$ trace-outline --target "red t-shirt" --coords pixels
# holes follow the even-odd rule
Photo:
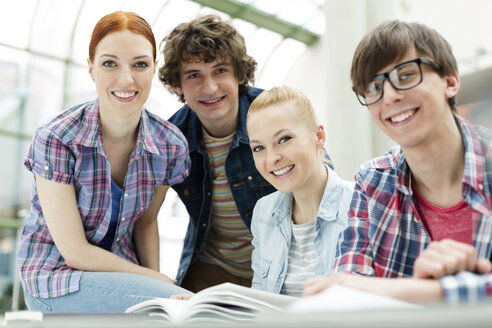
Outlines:
[[[479,216],[480,214],[471,208],[470,205],[463,200],[456,205],[448,208],[439,207],[423,199],[414,188],[412,188],[416,197],[418,210],[420,218],[430,235],[432,241],[439,241],[446,238],[465,243],[473,246],[473,233],[472,226],[473,216],[475,215]]]

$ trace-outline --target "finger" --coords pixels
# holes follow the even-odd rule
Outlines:
[[[333,285],[333,284],[332,280],[330,276],[326,276],[324,277],[314,278],[307,281],[304,288],[303,295],[303,296],[307,296],[317,294],[327,289]]]
[[[487,274],[492,272],[492,262],[489,261],[485,259],[479,259],[477,262],[477,272],[481,274]]]

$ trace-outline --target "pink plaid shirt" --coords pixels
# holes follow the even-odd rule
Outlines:
[[[74,185],[79,209],[87,240],[92,244],[97,245],[105,235],[111,219],[111,184],[110,165],[105,153],[99,126],[99,104],[97,100],[76,106],[63,112],[50,122],[37,130],[24,164],[32,173],[54,182]],[[122,197],[118,224],[111,252],[134,263],[138,263],[135,247],[132,240],[135,221],[143,214],[152,201],[155,187],[161,185],[171,185],[182,182],[188,174],[190,163],[186,140],[178,128],[143,109],[136,144],[131,156],[122,191]],[[26,221],[22,235],[17,256],[18,267],[24,289],[32,296],[45,298],[61,296],[78,290],[82,272],[67,266],[52,239],[43,216],[36,188],[34,184],[30,214]]]

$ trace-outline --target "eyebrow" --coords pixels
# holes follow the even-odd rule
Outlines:
[[[146,58],[150,59],[151,57],[147,55],[139,55],[141,56],[137,56],[133,57],[133,60],[137,60],[139,59]],[[103,54],[99,57],[108,57],[116,59],[118,59],[118,56],[110,54]]]
[[[273,139],[277,138],[277,137],[285,132],[287,132],[290,130],[288,129],[282,129],[278,131],[273,135]],[[257,143],[261,144],[261,142],[256,140],[250,140],[250,143]]]
[[[198,69],[190,69],[182,72],[182,74],[186,74],[195,73],[201,71]],[[231,64],[227,64],[226,62],[221,62],[216,64],[211,68],[216,68],[222,66],[231,66]]]

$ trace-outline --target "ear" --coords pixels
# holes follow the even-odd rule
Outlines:
[[[316,147],[319,149],[323,148],[326,140],[326,135],[324,129],[322,125],[319,125],[317,129],[316,136]]]
[[[88,65],[88,69],[89,73],[90,74],[93,81],[95,81],[95,79],[93,73],[93,64],[89,58],[87,60]]]
[[[156,70],[158,63],[158,59],[156,59],[156,61],[154,63],[153,75],[155,75]]]
[[[445,89],[445,93],[446,99],[449,99],[457,95],[460,85],[460,80],[457,72],[452,73],[454,74],[445,77],[446,86]]]
[[[183,92],[181,88],[179,87],[175,87],[174,89],[175,93],[179,95],[179,96],[183,95]]]

